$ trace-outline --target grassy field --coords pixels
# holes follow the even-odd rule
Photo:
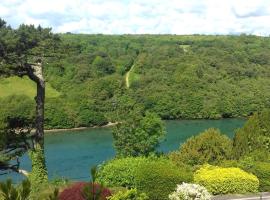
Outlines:
[[[21,78],[17,77],[10,77],[8,78],[0,79],[0,98],[12,95],[26,95],[32,98],[35,96],[36,92],[36,87],[35,83],[28,78],[26,77]],[[46,85],[46,96],[49,97],[57,97],[61,94],[59,92],[52,88],[50,84],[48,82]]]

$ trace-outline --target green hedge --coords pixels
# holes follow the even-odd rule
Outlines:
[[[255,175],[251,174],[248,173],[238,168],[223,168],[209,165],[205,165],[195,172],[194,179],[195,183],[206,187],[208,191],[215,195],[220,194],[239,193],[241,194],[251,192],[258,192],[259,185],[259,181],[257,177]]]
[[[128,158],[115,159],[110,161],[106,163],[100,168],[98,173],[97,182],[103,183],[104,185],[112,187],[119,187],[119,186],[131,188],[135,186],[134,178],[135,171],[141,163],[145,163],[149,161],[150,160],[149,158],[141,157],[126,157]]]
[[[177,184],[181,184],[183,182],[188,182],[192,181],[192,174],[190,171],[186,171],[177,167],[175,164],[168,160],[162,159],[164,160],[158,160],[150,162],[142,163],[136,171],[135,178],[136,187],[138,191],[143,192],[147,194],[151,200],[163,200],[168,199],[168,195],[173,192]]]

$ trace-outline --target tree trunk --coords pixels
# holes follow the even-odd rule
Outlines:
[[[45,81],[43,75],[43,71],[41,62],[31,66],[32,70],[32,75],[31,79],[35,81],[37,85],[37,94],[35,98],[36,102],[36,123],[35,125],[36,131],[33,137],[33,148],[30,152],[30,158],[32,162],[32,170],[30,175],[30,179],[32,183],[33,184],[37,184],[45,182],[48,180],[48,174],[45,160],[44,147],[44,114],[45,92]]]

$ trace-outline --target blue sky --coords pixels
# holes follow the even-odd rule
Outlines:
[[[53,32],[93,33],[114,34],[238,34],[242,33],[267,36],[270,36],[270,0],[0,0],[0,16],[15,28],[22,23],[40,25],[53,28]]]

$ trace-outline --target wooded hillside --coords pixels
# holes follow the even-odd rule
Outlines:
[[[103,125],[110,121],[116,121],[119,110],[135,105],[154,112],[158,114],[164,119],[240,117],[247,116],[256,111],[270,106],[270,39],[266,37],[260,37],[243,35],[239,36],[202,36],[198,35],[190,36],[162,35],[89,35],[61,34],[63,52],[59,52],[59,59],[52,61],[44,67],[46,78],[50,88],[47,96],[45,116],[46,120],[46,128],[65,128],[83,126]],[[6,95],[1,95],[0,106],[2,115],[8,115],[9,111],[3,104],[7,103]],[[25,95],[12,100],[31,98],[26,90]],[[3,89],[5,81],[0,80],[0,95]],[[15,87],[13,91],[9,91],[10,95],[19,95]],[[13,104],[19,107],[26,104]]]

